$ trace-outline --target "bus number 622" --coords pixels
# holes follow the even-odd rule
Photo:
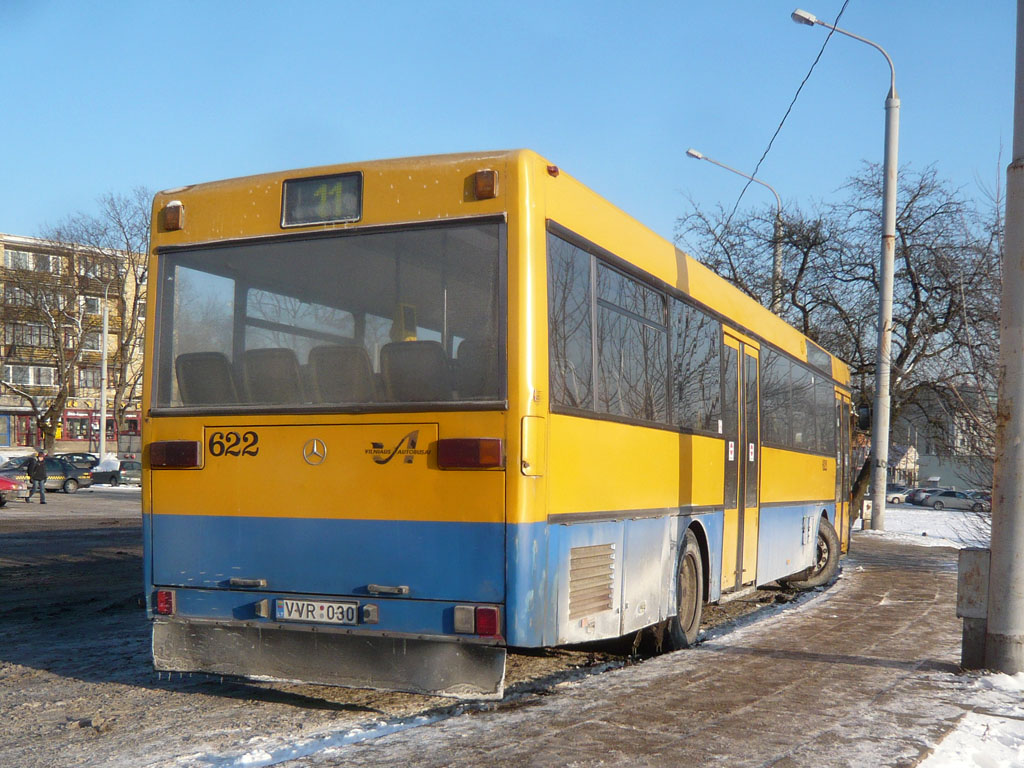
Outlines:
[[[214,431],[210,436],[208,443],[208,448],[210,455],[215,457],[226,456],[255,456],[259,453],[258,442],[258,434],[252,431],[248,431],[241,434],[233,431],[226,432]]]

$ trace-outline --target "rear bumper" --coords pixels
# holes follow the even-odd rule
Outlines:
[[[154,622],[152,644],[154,667],[163,671],[197,672],[244,677],[262,680],[293,681],[351,687],[402,691],[467,699],[500,699],[503,693],[506,650],[503,646],[431,637],[354,632],[325,627],[238,624],[213,621],[156,618]]]

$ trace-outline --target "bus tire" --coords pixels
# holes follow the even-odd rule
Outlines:
[[[682,543],[676,575],[676,615],[668,620],[666,640],[670,650],[689,648],[695,644],[699,632],[704,598],[704,569],[699,547],[696,537],[692,531],[687,529]]]
[[[815,563],[812,567],[793,576],[779,581],[787,586],[799,589],[808,589],[824,585],[834,579],[838,572],[840,555],[840,544],[838,536],[832,524],[823,516],[820,521],[816,545]]]

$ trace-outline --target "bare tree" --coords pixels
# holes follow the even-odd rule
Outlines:
[[[108,193],[99,198],[99,212],[95,214],[75,213],[47,231],[48,239],[61,243],[75,251],[80,290],[95,296],[105,296],[115,304],[115,311],[107,314],[113,319],[107,332],[115,338],[114,353],[108,363],[108,385],[113,391],[112,409],[120,432],[124,433],[126,412],[136,404],[141,393],[143,329],[146,305],[146,282],[148,275],[148,251],[152,193],[139,186],[126,194]]]
[[[80,297],[79,282],[75,274],[73,254],[54,244],[33,243],[33,251],[18,251],[8,248],[3,276],[4,294],[2,308],[6,359],[9,367],[2,384],[5,391],[21,398],[31,409],[47,450],[52,451],[57,429],[68,398],[74,387],[77,366],[86,346],[95,347],[96,320]]]
[[[958,423],[950,439],[970,442],[983,454],[994,422],[987,409],[994,388],[997,345],[1001,219],[981,211],[929,168],[922,171],[902,170],[898,212],[892,346],[892,422],[922,409],[947,424]],[[879,253],[881,234],[882,174],[878,165],[869,165],[845,185],[846,198],[807,214],[795,209],[784,212],[784,318],[849,363],[857,402],[871,402],[876,357]],[[677,223],[677,238],[708,265],[766,306],[770,299],[772,224],[775,212],[764,209],[726,218],[722,210],[711,216],[695,208]]]

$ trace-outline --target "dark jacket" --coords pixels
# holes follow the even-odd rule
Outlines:
[[[30,480],[34,480],[45,481],[47,478],[47,472],[44,460],[38,458],[34,456],[27,461],[26,469]]]

